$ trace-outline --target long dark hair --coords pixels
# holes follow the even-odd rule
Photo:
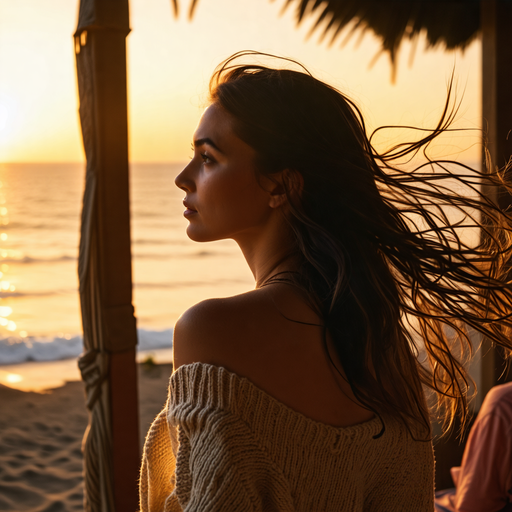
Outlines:
[[[294,234],[302,271],[295,280],[318,311],[332,340],[333,360],[339,360],[357,400],[378,414],[390,414],[403,420],[409,429],[419,426],[425,439],[430,435],[430,420],[423,385],[435,391],[436,403],[448,429],[457,414],[466,418],[468,388],[471,380],[463,366],[473,349],[469,330],[476,330],[509,353],[512,347],[512,294],[510,264],[512,257],[511,218],[480,191],[483,183],[487,190],[501,187],[510,192],[512,188],[498,171],[479,172],[458,162],[429,160],[426,149],[431,141],[449,128],[457,109],[451,107],[451,87],[438,125],[416,142],[400,144],[383,153],[378,153],[367,135],[363,118],[355,104],[336,89],[314,78],[307,70],[273,69],[259,64],[243,65],[234,61],[256,52],[239,52],[220,65],[210,83],[210,99],[231,114],[237,135],[257,151],[259,172],[270,177],[286,169],[302,176],[303,185],[300,197],[292,191],[293,179],[284,182],[289,202],[289,221]],[[423,152],[425,161],[411,171],[396,162]],[[485,235],[476,244],[465,239],[462,229],[479,227]],[[456,222],[447,217],[446,207],[459,214]],[[454,183],[465,187],[471,194],[456,193]]]

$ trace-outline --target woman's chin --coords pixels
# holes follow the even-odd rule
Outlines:
[[[189,225],[186,230],[186,233],[189,239],[195,242],[209,242],[217,240],[218,238],[210,236],[212,235],[207,233],[190,224]]]

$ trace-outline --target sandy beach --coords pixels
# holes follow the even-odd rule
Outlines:
[[[14,512],[62,512],[83,510],[83,488],[81,442],[87,423],[87,414],[83,397],[83,383],[68,382],[63,386],[43,393],[25,392],[0,385],[0,510]],[[141,442],[152,421],[165,402],[168,381],[172,368],[168,363],[147,368],[139,365],[139,386]]]

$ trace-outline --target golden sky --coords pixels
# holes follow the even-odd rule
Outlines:
[[[342,49],[339,42],[329,48],[326,43],[318,44],[317,33],[307,40],[308,23],[297,29],[292,8],[280,15],[285,0],[200,0],[193,21],[189,23],[186,13],[189,0],[181,0],[182,10],[177,20],[173,15],[170,0],[130,0],[132,34],[128,38],[130,159],[137,162],[184,161],[189,157],[191,137],[205,101],[209,77],[217,64],[236,51],[247,49],[258,50],[299,59],[318,77],[334,85],[353,98],[362,108],[370,128],[385,124],[412,124],[422,126],[433,126],[444,105],[448,80],[454,67],[457,79],[457,92],[462,105],[457,126],[476,128],[480,127],[480,43],[476,40],[466,52],[424,51],[424,40],[420,39],[413,63],[409,67],[410,45],[404,43],[399,59],[396,83],[391,84],[389,58],[383,54],[370,69],[370,63],[380,48],[378,40],[369,32],[361,39],[356,34]],[[72,36],[77,22],[78,0],[0,0],[0,162],[59,162],[84,161],[80,137]],[[445,138],[435,151],[453,156],[462,148],[469,148],[463,158],[479,160],[478,132],[468,136],[466,132]]]

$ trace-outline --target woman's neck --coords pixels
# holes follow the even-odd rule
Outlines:
[[[293,238],[288,225],[280,224],[274,229],[269,229],[257,236],[247,237],[244,239],[234,239],[240,247],[245,258],[253,274],[256,284],[257,289],[270,278],[278,273],[284,272],[295,271],[299,268],[294,247]]]

